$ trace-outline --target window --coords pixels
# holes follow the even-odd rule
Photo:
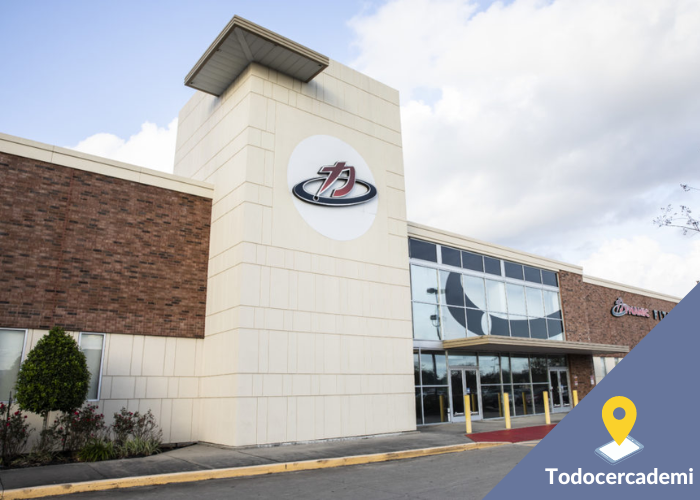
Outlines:
[[[540,269],[534,268],[528,266],[524,266],[525,280],[530,282],[537,283],[542,283],[542,278],[540,273]]]
[[[448,265],[456,267],[461,267],[460,251],[447,247],[441,247],[442,258],[442,262],[444,265]]]
[[[483,256],[464,251],[462,251],[462,264],[465,269],[474,270],[474,271],[483,272],[484,270]]]
[[[527,307],[528,315],[531,319],[532,317],[539,318],[544,316],[544,311],[543,294],[541,289],[526,287]]]
[[[420,351],[414,354],[414,365],[416,384],[416,419],[418,425],[444,422],[448,421],[449,403],[446,356],[444,352],[434,352]]]
[[[490,335],[557,340],[565,340],[560,299],[556,273],[514,262],[502,260],[446,246],[410,239],[411,263],[411,287],[414,339],[428,341],[442,341],[473,336]]]
[[[595,376],[597,385],[621,360],[621,358],[613,357],[593,357]]]
[[[508,313],[519,316],[526,316],[525,294],[524,287],[519,285],[508,284],[506,285],[508,308]]]
[[[411,283],[412,299],[415,301],[437,304],[439,294],[438,281],[437,279],[438,275],[435,269],[412,265],[411,268]]]
[[[548,376],[550,367],[567,367],[566,356],[536,356],[499,354],[466,354],[458,352],[432,351],[417,349],[414,353],[414,370],[416,413],[417,425],[447,422],[451,413],[449,391],[450,378],[455,383],[449,370],[464,366],[476,367],[480,375],[480,380],[482,403],[482,415],[485,419],[503,417],[503,394],[508,393],[510,397],[510,413],[515,416],[545,413],[542,393],[549,390],[549,380]],[[594,358],[594,360],[607,359],[610,363],[617,362],[618,358]]]
[[[542,277],[542,282],[546,285],[556,287],[558,287],[557,273],[550,271],[543,270],[541,271]]]
[[[10,392],[14,392],[14,388],[22,359],[25,345],[26,335],[26,330],[0,329],[0,401],[8,401]]]
[[[487,299],[488,309],[490,311],[503,313],[507,312],[505,289],[504,283],[491,280],[486,280]]]
[[[511,262],[505,261],[504,263],[505,273],[506,277],[521,280],[523,279],[523,265],[517,264]]]
[[[419,240],[409,239],[409,249],[410,257],[416,259],[424,260],[432,262],[437,262],[437,248],[435,244],[424,242]]]
[[[501,270],[501,260],[484,256],[484,262],[485,272],[489,274],[500,276],[502,275]]]
[[[81,333],[79,343],[81,349],[86,357],[87,365],[90,372],[90,379],[87,400],[92,401],[99,400],[101,380],[103,355],[104,349],[104,334]]]

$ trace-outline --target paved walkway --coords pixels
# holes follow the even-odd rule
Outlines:
[[[0,480],[4,490],[24,488],[37,486],[180,472],[271,464],[394,452],[469,443],[474,442],[465,435],[464,423],[421,426],[418,431],[385,436],[267,447],[231,448],[200,444],[177,449],[150,457],[89,463],[78,463],[0,471]],[[475,433],[504,429],[503,420],[474,422],[473,429]],[[517,428],[544,424],[544,416],[512,418],[512,427]],[[552,415],[552,423],[558,422],[564,415]]]
[[[419,427],[420,432],[427,432],[444,433],[456,435],[465,433],[465,423],[451,423],[449,424],[438,424]],[[472,429],[474,433],[490,432],[504,430],[504,419],[488,419],[490,420],[474,421],[472,424]],[[515,429],[525,427],[540,426],[546,424],[544,415],[537,415],[535,416],[511,417],[511,428]],[[557,424],[567,413],[555,413],[551,415],[551,424]]]

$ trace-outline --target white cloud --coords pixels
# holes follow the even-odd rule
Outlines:
[[[176,117],[165,127],[161,127],[149,122],[142,124],[140,131],[125,140],[111,133],[97,133],[81,141],[75,146],[70,148],[78,151],[161,171],[172,173],[173,169],[178,121]]]
[[[401,90],[404,155],[409,219],[577,263],[594,262],[588,257],[604,250],[607,241],[646,236],[639,244],[658,242],[660,250],[683,260],[693,256],[695,245],[651,224],[660,207],[681,200],[680,181],[700,185],[700,155],[697,147],[700,125],[700,2],[685,0],[516,0],[508,5],[498,2],[481,11],[470,0],[393,0],[350,21],[357,35],[355,68]],[[673,271],[674,284],[658,276],[645,283],[651,289],[690,290]],[[620,276],[600,276],[632,283],[635,270]],[[609,273],[620,254],[609,250],[610,268],[596,268]],[[669,250],[670,241],[679,247]]]
[[[603,242],[598,249],[582,263],[587,274],[595,276],[604,276],[609,279],[632,285],[682,296],[692,289],[700,278],[700,240],[693,241],[687,253],[682,255],[676,253],[663,251],[658,242],[644,235],[630,239],[616,239]]]

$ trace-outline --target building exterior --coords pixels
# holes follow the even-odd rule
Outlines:
[[[171,175],[0,134],[0,283],[0,400],[12,389],[21,360],[53,324],[72,331],[87,355],[93,379],[89,396],[108,416],[122,408],[155,412],[168,442],[202,441],[235,447],[402,432],[424,424],[464,420],[464,395],[470,395],[472,418],[501,418],[504,392],[508,392],[513,416],[544,412],[542,391],[550,392],[553,412],[570,410],[572,388],[582,397],[678,302],[676,298],[585,276],[579,267],[407,222],[398,92],[324,56],[235,16],[185,79],[186,84],[198,90],[180,112],[175,167]]]

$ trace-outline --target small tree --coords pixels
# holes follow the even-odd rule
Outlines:
[[[37,344],[29,353],[19,372],[16,387],[16,399],[21,409],[39,414],[44,418],[43,429],[47,430],[49,412],[54,411],[70,412],[81,406],[85,400],[88,392],[90,375],[85,356],[74,339],[61,327],[53,327]]]

